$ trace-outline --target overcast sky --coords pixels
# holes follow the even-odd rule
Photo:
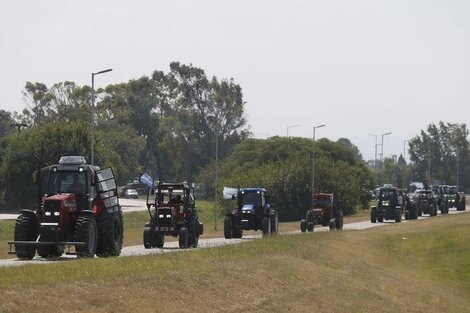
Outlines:
[[[255,137],[262,138],[275,135],[286,136],[288,126],[299,125],[289,129],[289,136],[312,137],[312,125],[327,124],[316,132],[317,138],[325,137],[334,140],[345,136],[358,146],[364,157],[370,159],[374,157],[375,134],[391,133],[385,137],[384,156],[403,153],[404,141],[416,135],[429,124],[441,121],[470,124],[470,0],[301,0],[269,1],[242,0],[182,1],[135,0],[131,1],[0,0],[0,109],[20,112],[25,106],[21,93],[27,81],[51,84],[68,80],[81,85],[91,85],[91,72],[112,68],[112,72],[95,77],[96,88],[152,74],[155,69],[168,71],[170,62],[176,61],[202,68],[209,77],[232,78],[243,88],[247,118]]]

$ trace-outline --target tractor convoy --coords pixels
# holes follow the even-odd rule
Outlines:
[[[40,168],[33,173],[33,181],[37,186],[37,197],[38,201],[36,210],[22,209],[16,221],[14,232],[14,240],[8,242],[11,254],[15,254],[20,259],[33,259],[36,254],[44,258],[58,258],[65,253],[83,257],[100,257],[119,256],[123,245],[123,216],[119,202],[116,182],[111,168],[101,168],[87,163],[83,156],[63,156],[57,164]],[[147,249],[164,247],[166,235],[177,238],[179,249],[197,248],[200,236],[204,234],[204,224],[199,221],[194,186],[187,183],[161,183],[154,186],[152,181],[148,189],[146,205],[149,215],[149,220],[143,227],[143,245]],[[431,217],[438,215],[438,210],[443,214],[449,213],[449,209],[465,210],[465,194],[458,191],[458,186],[436,185],[426,189],[419,189],[409,195],[405,189],[399,189],[391,185],[385,185],[375,191],[376,205],[370,208],[370,223],[384,222],[386,219],[401,223],[403,215],[406,220],[413,220],[426,213]],[[242,238],[245,230],[261,231],[263,237],[279,233],[279,212],[271,206],[268,190],[261,188],[230,188],[224,187],[224,199],[236,200],[236,205],[224,217],[224,239]],[[314,231],[315,225],[328,226],[330,230],[343,230],[343,211],[338,207],[333,193],[314,193],[312,200],[312,204],[300,222],[300,229],[302,233]]]

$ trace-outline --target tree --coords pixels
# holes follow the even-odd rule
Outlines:
[[[266,140],[254,139],[247,139],[233,148],[234,152],[220,163],[220,185],[217,189],[221,192],[223,186],[238,187],[264,187],[270,192],[272,205],[280,211],[280,217],[285,220],[297,219],[303,216],[311,203],[311,180],[312,162],[311,158],[312,144],[311,139],[301,138],[290,138],[272,137]],[[355,162],[352,149],[346,148],[343,144],[332,142],[327,139],[321,139],[315,143],[316,158],[315,163],[315,190],[334,193],[339,205],[346,214],[353,212],[357,206],[368,204],[363,196],[366,190],[371,187],[372,181],[371,175],[363,162]],[[198,176],[198,191],[207,197],[213,197],[213,163]]]
[[[430,184],[434,181],[450,184],[457,184],[457,177],[459,177],[459,185],[464,186],[468,189],[470,186],[470,168],[470,144],[468,140],[468,136],[469,132],[465,124],[445,123],[441,121],[438,125],[432,124],[428,125],[427,130],[422,130],[420,135],[414,137],[409,141],[410,158],[412,165],[413,178]]]

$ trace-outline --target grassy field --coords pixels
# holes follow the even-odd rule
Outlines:
[[[0,312],[49,311],[125,312],[237,312],[241,311],[260,312],[468,312],[470,302],[470,213],[439,217],[359,231],[343,231],[296,235],[282,235],[260,240],[247,240],[244,244],[195,251],[136,257],[85,260],[0,269],[0,292],[2,296]]]

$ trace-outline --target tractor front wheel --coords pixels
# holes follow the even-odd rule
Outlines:
[[[305,219],[304,219],[300,221],[300,229],[302,233],[306,232],[307,228],[307,223]]]
[[[121,212],[115,213],[108,213],[107,210],[103,210],[99,216],[97,225],[98,229],[98,239],[96,252],[99,257],[118,256],[122,250],[123,242],[123,221]]]
[[[341,230],[343,229],[343,214],[342,210],[337,210],[336,214],[335,223],[336,229]]]
[[[224,235],[225,239],[230,239],[233,237],[232,230],[232,220],[230,216],[226,216],[224,220]]]
[[[18,216],[16,221],[14,235],[14,241],[36,241],[38,234],[38,221],[35,215],[31,214],[22,214]],[[36,250],[35,246],[15,245],[16,254],[18,258],[23,260],[27,259],[31,259],[35,256]]]
[[[97,244],[97,239],[98,233],[96,221],[94,215],[83,215],[78,217],[76,222],[75,237],[75,242],[82,242],[86,243],[82,246],[76,246],[77,257],[87,257],[92,258],[96,252]]]
[[[271,229],[272,225],[271,226],[271,221],[270,217],[263,217],[262,220],[262,235],[265,236],[269,235],[271,233]]]
[[[188,248],[188,236],[189,238],[188,230],[186,227],[182,227],[179,232],[179,247],[180,249],[184,249]]]

